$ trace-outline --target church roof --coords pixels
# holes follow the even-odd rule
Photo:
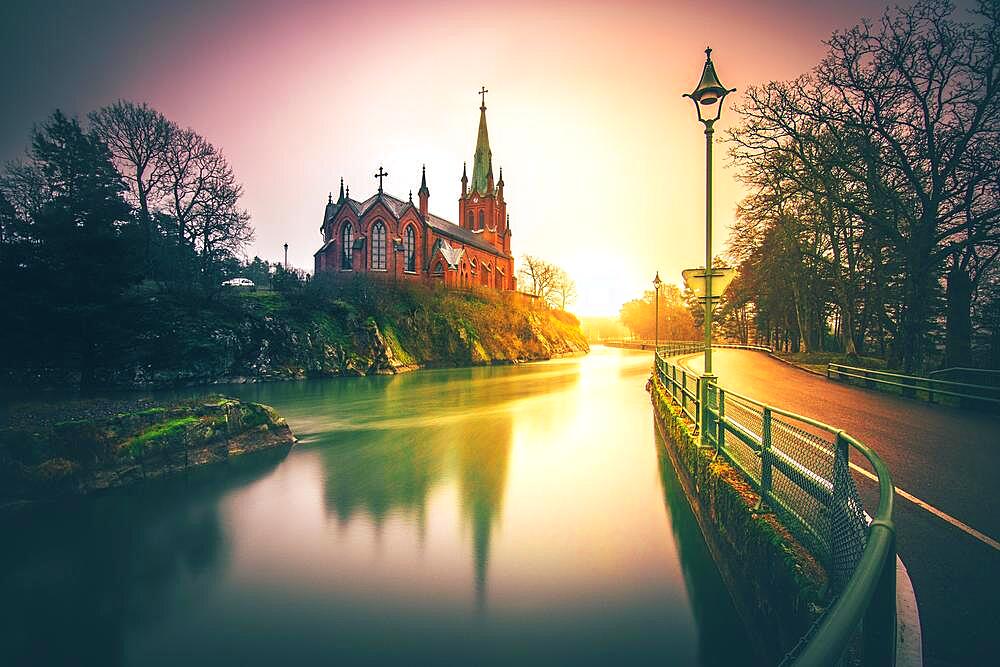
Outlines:
[[[427,225],[443,236],[502,257],[510,257],[483,239],[481,232],[474,232],[463,228],[441,217],[429,213],[423,218]],[[403,216],[408,208],[412,208],[417,218],[421,217],[419,211],[411,202],[401,200],[382,191],[361,202],[346,197],[344,204],[350,207],[360,219],[380,201],[398,221]]]
[[[444,236],[502,257],[509,257],[505,253],[484,240],[481,232],[473,232],[432,214],[428,214],[425,219],[427,223],[430,227]]]

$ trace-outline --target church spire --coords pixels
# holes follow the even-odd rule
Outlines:
[[[429,190],[426,181],[426,167],[424,164],[422,167],[422,172],[421,185],[418,191],[418,195],[419,194],[427,193],[429,196]]]
[[[463,173],[461,179],[461,183],[462,187],[461,194],[463,198],[467,195],[467,186],[468,182],[467,173],[467,164],[463,161]]]
[[[472,181],[472,191],[481,194],[486,194],[491,188],[489,183],[492,179],[492,154],[490,149],[486,118],[485,94],[487,90],[483,87],[480,92],[482,98],[481,111],[474,162]]]
[[[423,164],[422,169],[421,185],[418,191],[419,201],[419,209],[422,215],[427,215],[428,211],[429,188],[427,187],[426,178],[426,168]]]
[[[338,203],[343,203],[345,199],[344,182],[343,176],[340,180],[340,189],[339,194]]]

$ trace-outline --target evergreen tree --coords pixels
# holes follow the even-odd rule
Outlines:
[[[41,206],[24,227],[23,236],[15,242],[3,275],[7,293],[14,298],[15,327],[6,333],[20,339],[15,347],[35,357],[80,370],[82,385],[90,384],[94,367],[121,336],[117,314],[124,291],[141,278],[137,270],[138,237],[130,208],[123,199],[124,186],[104,143],[93,133],[85,133],[77,122],[58,111],[42,126],[34,131],[29,158],[41,178]]]

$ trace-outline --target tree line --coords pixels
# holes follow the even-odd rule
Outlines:
[[[984,0],[964,19],[947,0],[920,0],[910,7],[886,9],[880,18],[831,35],[825,56],[812,70],[791,81],[771,82],[749,88],[738,110],[743,120],[729,133],[730,153],[751,193],[740,205],[728,250],[740,273],[729,289],[721,310],[721,328],[740,339],[754,338],[791,349],[843,351],[850,355],[879,355],[906,372],[924,371],[933,366],[1000,365],[1000,73],[1000,5]]]
[[[659,305],[656,304],[656,292],[652,290],[645,291],[642,297],[625,303],[620,310],[619,319],[636,337],[653,340],[658,331],[660,341],[688,341],[701,339],[701,319],[696,320],[693,314],[699,311],[691,303],[698,304],[693,294],[686,295],[674,284],[663,284],[659,291]],[[657,311],[659,316],[659,327],[657,330]]]
[[[78,368],[85,384],[95,366],[149,332],[147,303],[161,293],[179,293],[194,303],[218,293],[221,280],[242,270],[241,251],[254,238],[249,215],[240,205],[242,188],[223,153],[195,131],[181,127],[147,105],[122,100],[89,114],[86,123],[57,111],[32,131],[26,156],[7,165],[0,174],[0,287],[3,291],[8,324],[0,335],[9,360],[58,368]]]

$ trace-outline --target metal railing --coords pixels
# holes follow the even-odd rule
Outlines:
[[[947,379],[953,381],[962,381],[961,378],[972,384],[991,386],[1000,386],[1000,370],[962,367],[950,367],[929,372],[927,377],[941,376],[933,379]]]
[[[628,347],[636,349],[645,349],[652,350],[655,343],[653,339],[606,339],[598,342],[604,345],[614,347]],[[712,348],[740,349],[758,351],[769,353],[773,352],[772,348],[766,346],[719,343],[713,343]],[[686,346],[693,345],[698,347],[691,352],[702,351],[704,343],[700,341],[659,341],[659,351],[668,350],[675,346]]]
[[[706,382],[668,358],[702,350],[698,344],[665,346],[655,355],[655,375],[700,432],[702,446],[711,448],[741,472],[759,494],[758,511],[772,511],[827,570],[835,599],[794,655],[795,664],[814,665],[836,664],[860,627],[864,664],[880,665],[893,663],[896,643],[895,585],[895,534],[893,522],[894,489],[888,469],[874,451],[842,430],[725,389],[715,382]],[[851,471],[851,451],[860,453],[871,467],[879,486],[879,502],[873,518],[865,510]]]
[[[1000,387],[983,384],[975,384],[915,376],[829,363],[826,374],[829,379],[843,380],[873,388],[891,387],[898,390],[904,395],[917,396],[921,393],[926,393],[928,402],[939,402],[946,397],[957,400],[961,404],[987,404],[1000,407]]]

